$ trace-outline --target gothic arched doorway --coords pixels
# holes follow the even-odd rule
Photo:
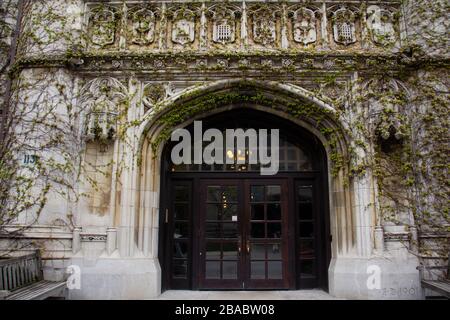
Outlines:
[[[171,289],[216,290],[222,289],[239,290],[328,288],[328,268],[331,257],[326,154],[321,142],[311,133],[291,122],[274,115],[244,107],[213,115],[202,120],[204,129],[280,129],[280,166],[278,174],[271,176],[260,176],[259,165],[173,165],[170,156],[174,143],[168,143],[164,149],[161,167],[161,190],[159,256],[162,272],[162,291]],[[225,155],[237,156],[239,150],[229,150],[225,150]],[[193,132],[193,124],[186,128]]]

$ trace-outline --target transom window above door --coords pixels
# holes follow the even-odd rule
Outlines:
[[[228,150],[224,144],[224,162],[228,159],[233,159],[235,164],[219,164],[209,165],[205,164],[201,165],[189,164],[176,165],[171,162],[170,167],[172,172],[256,172],[261,170],[261,164],[250,164],[249,157],[250,152],[247,144],[245,149],[239,151],[235,146],[235,150]],[[299,146],[292,143],[282,136],[280,136],[279,147],[279,171],[284,172],[305,172],[314,170],[311,158],[308,152]],[[245,164],[237,164],[239,160],[245,160]],[[208,145],[210,143],[204,143],[204,147]]]

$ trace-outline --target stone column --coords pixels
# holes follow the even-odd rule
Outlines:
[[[117,229],[115,228],[109,227],[111,228],[107,228],[106,234],[107,232],[107,244],[106,246],[107,254],[110,255],[117,249]]]
[[[122,17],[120,34],[119,45],[120,50],[126,50],[127,43],[126,42],[127,38],[126,40],[127,19],[128,21],[127,12],[127,7],[125,3],[125,1],[122,7]]]
[[[281,22],[282,26],[281,33],[281,45],[282,49],[287,49],[289,48],[289,44],[287,32],[288,25],[288,17],[287,8],[286,4],[283,4],[282,7],[282,15]]]
[[[382,226],[376,226],[375,229],[375,248],[378,253],[382,253],[384,250],[384,231]]]
[[[167,49],[166,41],[167,35],[167,26],[168,28],[167,21],[167,10],[166,3],[163,2],[161,5],[161,20],[160,24],[159,41],[159,50],[163,50]]]
[[[321,28],[322,44],[323,48],[327,48],[329,47],[328,34],[328,30],[327,28],[328,24],[327,11],[327,7],[325,2],[323,2],[321,11],[322,13]]]
[[[136,245],[136,216],[137,212],[136,203],[136,198],[138,190],[137,182],[139,169],[137,163],[137,153],[139,149],[139,139],[137,136],[137,130],[133,125],[126,131],[126,143],[121,144],[121,154],[123,165],[123,169],[120,177],[122,186],[120,212],[120,226],[118,232],[118,246],[121,256],[126,257],[133,257]],[[130,102],[128,113],[128,121],[132,122],[137,120],[138,108],[136,108],[139,98],[137,91],[139,82],[132,76],[129,81],[129,97],[134,97]]]
[[[247,12],[247,8],[246,3],[247,2],[243,1],[242,6],[241,29],[241,45],[242,49],[245,49],[248,45],[248,31]]]
[[[205,51],[208,49],[207,46],[207,27],[208,29],[206,14],[206,5],[203,1],[201,9],[201,19],[200,24],[201,22],[200,31],[200,49],[201,51]]]
[[[369,49],[370,45],[369,34],[368,36],[367,17],[367,9],[365,3],[362,3],[360,7],[360,12],[361,36],[362,48],[367,49]]]
[[[75,227],[73,231],[72,248],[72,250],[73,254],[77,254],[81,249],[81,236],[82,228],[80,227]]]

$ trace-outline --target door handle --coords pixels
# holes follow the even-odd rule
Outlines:
[[[251,242],[247,241],[247,245],[246,246],[248,255],[249,253],[250,255],[251,248],[250,243]]]
[[[240,238],[239,237],[238,244],[238,254],[241,255],[242,249],[242,242]]]

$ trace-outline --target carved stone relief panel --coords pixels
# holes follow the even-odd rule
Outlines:
[[[159,14],[159,8],[155,7],[145,6],[137,6],[131,7],[128,11],[128,20],[127,24],[128,28],[127,39],[129,46],[136,46],[140,48],[145,47],[153,48],[157,44],[157,40],[159,35],[158,31],[157,31],[160,25],[158,20]]]
[[[377,5],[372,5],[367,8],[367,27],[369,31],[371,39],[374,43],[383,46],[389,45],[393,45],[397,41],[398,35],[398,31],[395,25],[397,25],[394,11],[386,8],[383,8]]]
[[[102,48],[114,46],[118,42],[117,39],[118,27],[120,23],[120,14],[116,7],[110,6],[98,6],[91,9],[88,22],[89,28],[89,35],[90,45]]]
[[[320,25],[320,9],[313,7],[305,7],[296,5],[289,8],[289,18],[288,30],[289,36],[291,43],[291,47],[295,47],[297,44],[300,47],[311,45],[317,45],[319,39]]]
[[[280,37],[280,24],[277,20],[279,15],[279,7],[264,5],[255,5],[250,7],[249,24],[251,27],[251,37],[250,39],[253,44],[266,48],[274,48],[279,45]]]
[[[335,44],[340,45],[348,46],[357,42],[357,15],[358,9],[352,9],[342,6],[340,6],[331,10],[331,22],[333,39]]]
[[[198,43],[199,26],[198,19],[198,15],[199,7],[188,7],[190,8],[184,6],[180,7],[175,7],[170,8],[169,18],[170,16],[170,28],[169,32],[170,40],[170,47],[178,49],[191,49],[195,48]]]
[[[208,8],[208,13],[207,15],[210,21],[208,29],[209,37],[213,46],[224,47],[237,43],[240,38],[240,18],[241,9],[240,7],[228,4],[217,4]]]

